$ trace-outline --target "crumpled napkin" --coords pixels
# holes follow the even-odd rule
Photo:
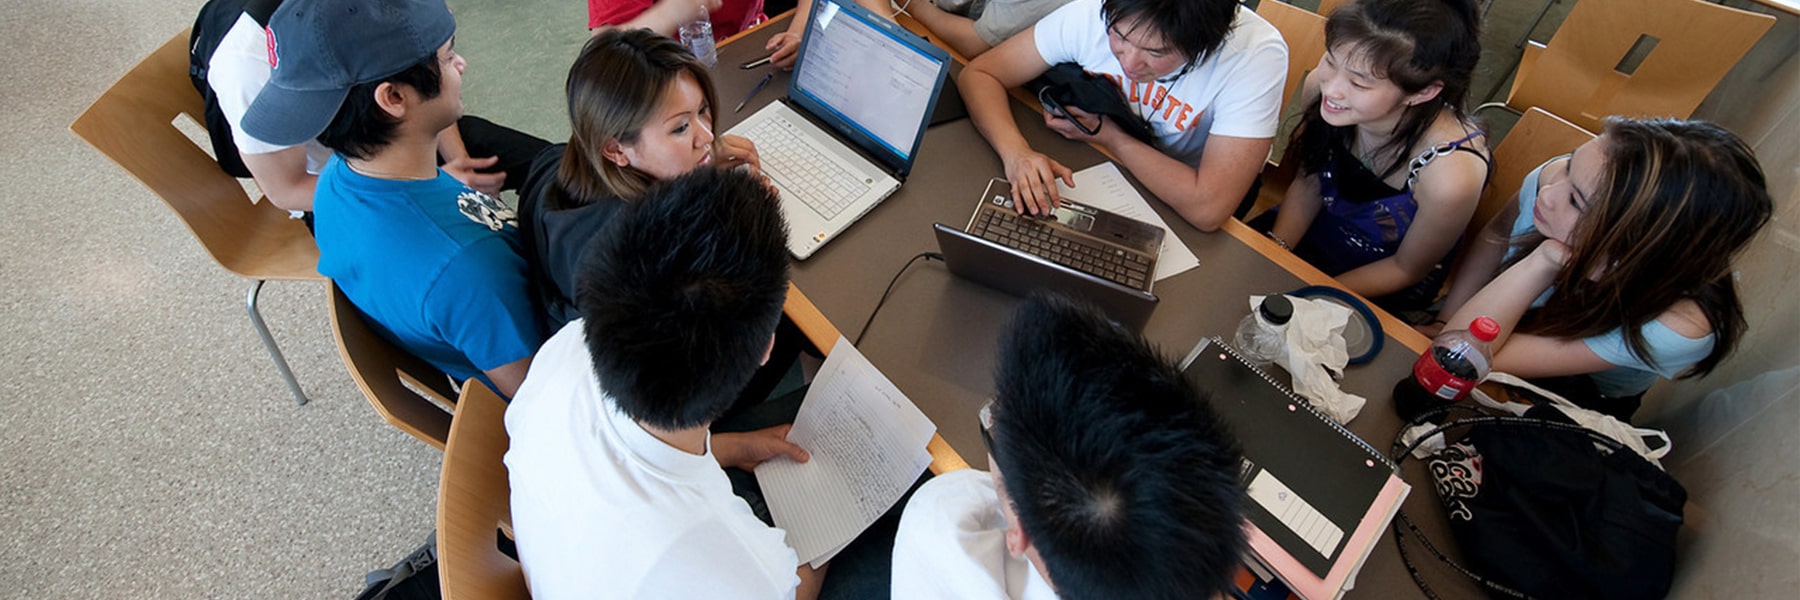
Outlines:
[[[1338,385],[1333,374],[1341,374],[1349,359],[1343,332],[1353,313],[1351,309],[1331,302],[1288,296],[1293,308],[1293,315],[1286,328],[1286,355],[1275,361],[1290,373],[1294,391],[1311,402],[1313,406],[1339,423],[1346,423],[1355,418],[1366,403],[1366,398],[1343,391]],[[1265,296],[1252,295],[1250,299],[1251,310],[1256,311]]]

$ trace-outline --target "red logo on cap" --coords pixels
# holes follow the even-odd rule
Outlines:
[[[278,68],[279,59],[278,58],[276,37],[271,27],[265,26],[267,53],[268,63],[272,69]]]

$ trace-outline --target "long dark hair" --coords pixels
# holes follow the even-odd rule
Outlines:
[[[1326,24],[1326,47],[1343,56],[1360,53],[1367,57],[1373,72],[1397,85],[1405,94],[1414,94],[1438,81],[1443,87],[1433,99],[1405,108],[1393,136],[1374,155],[1393,157],[1378,173],[1385,179],[1407,165],[1411,148],[1422,139],[1440,114],[1448,108],[1461,121],[1470,121],[1464,110],[1472,75],[1481,53],[1479,38],[1479,10],[1472,0],[1361,0],[1344,5],[1333,12]],[[1356,127],[1335,127],[1324,121],[1319,109],[1322,94],[1314,94],[1294,133],[1286,155],[1297,158],[1304,172],[1319,173],[1339,148],[1349,148]]]
[[[1664,119],[1636,120],[1608,117],[1602,136],[1607,164],[1598,189],[1570,236],[1571,255],[1553,281],[1554,292],[1520,329],[1524,332],[1562,339],[1582,339],[1622,328],[1623,338],[1635,357],[1655,365],[1641,328],[1685,298],[1697,303],[1716,336],[1711,353],[1682,377],[1709,374],[1734,348],[1747,328],[1731,272],[1731,262],[1772,218],[1773,206],[1761,168],[1751,149],[1733,133],[1708,122]],[[1544,238],[1533,234],[1515,254],[1515,260]]]
[[[716,94],[709,70],[678,42],[648,30],[611,29],[592,36],[569,70],[566,87],[571,134],[556,180],[574,198],[557,200],[572,204],[580,199],[613,196],[635,201],[655,181],[646,173],[606,161],[600,151],[609,139],[628,144],[636,140],[674,82],[683,72],[693,76],[705,96],[707,106],[715,108],[709,128],[717,130]],[[550,206],[556,210],[573,206]]]

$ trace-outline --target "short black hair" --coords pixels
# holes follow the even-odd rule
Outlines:
[[[1236,439],[1209,406],[1207,395],[1185,379],[1176,367],[1139,336],[1107,320],[1098,310],[1063,297],[1037,294],[1016,312],[1000,346],[993,412],[993,456],[1022,529],[1036,547],[1058,595],[1065,598],[1205,598],[1228,589],[1245,550],[1243,495],[1236,479],[1242,458]]]
[[[1234,25],[1239,4],[1236,0],[1104,0],[1100,11],[1108,28],[1119,26],[1124,33],[1146,25],[1161,33],[1167,43],[1188,58],[1190,64],[1205,59],[1222,47]]]
[[[788,284],[787,232],[776,193],[760,176],[739,171],[703,167],[649,188],[644,198],[623,208],[590,243],[577,274],[577,299],[598,383],[628,417],[657,428],[682,429],[709,424],[732,405],[761,363],[781,316]]]
[[[381,109],[374,99],[375,90],[380,84],[390,82],[411,87],[427,100],[435,98],[441,93],[442,67],[436,52],[396,74],[377,81],[358,84],[352,87],[330,123],[317,137],[321,144],[350,158],[368,159],[391,143],[399,122]]]

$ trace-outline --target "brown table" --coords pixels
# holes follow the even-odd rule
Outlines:
[[[997,337],[1020,298],[953,277],[939,262],[921,261],[902,275],[858,348],[937,425],[941,440],[934,440],[934,471],[987,464],[974,414],[990,395]],[[913,173],[902,188],[836,239],[793,267],[793,284],[800,291],[789,304],[790,314],[815,314],[824,320],[799,319],[818,345],[829,348],[837,331],[854,340],[888,283],[911,256],[938,249],[930,226],[936,222],[958,225],[966,221],[989,178],[1004,176],[1003,164],[966,118],[932,127],[926,132]],[[1247,295],[1290,291],[1311,284],[1334,284],[1333,280],[1234,220],[1218,233],[1200,233],[1159,201],[1150,204],[1199,258],[1200,267],[1158,283],[1154,289],[1162,300],[1143,332],[1166,354],[1178,358],[1204,336],[1230,336],[1248,308]],[[1391,408],[1391,388],[1430,341],[1382,312],[1387,338],[1380,356],[1368,364],[1348,368],[1342,387],[1370,400],[1348,429],[1384,451],[1401,427]],[[721,108],[735,106],[767,71],[736,69],[737,65],[763,55],[763,43],[787,24],[785,15],[741,35],[719,48],[719,66],[714,73]],[[1420,597],[1402,565],[1391,534],[1373,551],[1349,597]],[[1078,171],[1108,159],[1093,147],[1066,140],[1038,124],[1042,117],[1021,102],[1013,102],[1014,115],[1032,146]],[[1442,511],[1421,464],[1409,461],[1404,478],[1415,487],[1404,508],[1442,549],[1451,546]],[[781,72],[738,113],[720,110],[721,132],[784,94],[789,75]],[[1418,551],[1433,588],[1454,598],[1477,591]],[[1155,198],[1133,178],[1141,195]]]

